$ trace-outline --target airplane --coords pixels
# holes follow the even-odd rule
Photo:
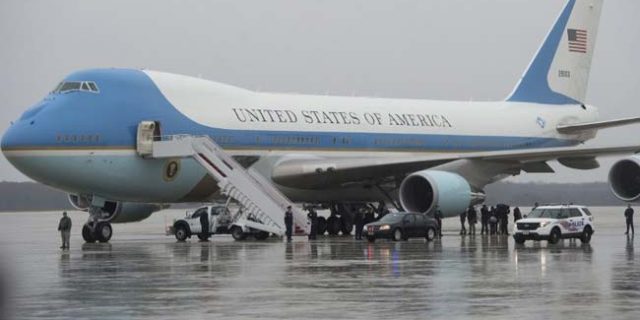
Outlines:
[[[207,135],[239,162],[256,170],[294,202],[330,206],[348,232],[353,209],[377,203],[379,209],[389,205],[412,212],[433,213],[436,207],[447,217],[456,216],[469,206],[484,201],[484,186],[510,176],[526,173],[554,172],[547,162],[555,159],[567,168],[586,169],[598,168],[597,156],[637,153],[640,146],[580,147],[585,142],[595,137],[598,130],[640,122],[640,117],[599,121],[597,108],[584,103],[603,0],[568,0],[544,41],[510,95],[502,102],[468,102],[329,96],[256,92],[224,84],[191,77],[149,70],[125,69],[96,69],[79,71],[69,75],[41,101],[28,109],[4,133],[1,143],[2,152],[12,165],[33,180],[65,191],[76,208],[90,212],[90,219],[103,221],[110,239],[110,223],[141,221],[162,208],[162,204],[211,201],[219,191],[215,182],[197,162],[190,158],[170,165],[168,159],[144,159],[136,153],[137,127],[143,121],[154,121],[160,135]],[[611,189],[620,199],[631,201],[640,198],[640,157],[632,156],[615,164],[610,171]]]

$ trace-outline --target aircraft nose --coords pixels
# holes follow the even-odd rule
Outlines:
[[[13,123],[4,133],[2,136],[0,143],[0,148],[5,157],[7,157],[7,152],[14,147],[15,147],[16,143],[15,138],[15,132]]]

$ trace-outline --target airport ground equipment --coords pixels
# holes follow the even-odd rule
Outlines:
[[[289,205],[293,207],[294,224],[308,234],[309,228],[306,213],[299,209],[284,195],[256,171],[251,169],[245,169],[208,136],[172,135],[152,140],[144,139],[138,141],[138,154],[143,157],[152,159],[191,157],[199,163],[217,183],[221,193],[236,200],[242,207],[242,214],[238,215],[236,222],[241,222],[248,227],[282,236],[285,232],[284,213]],[[139,137],[141,132],[146,121],[139,124]],[[256,221],[251,221],[248,217],[252,217]]]
[[[175,236],[178,241],[183,241],[195,235],[201,240],[206,240],[211,236],[215,234],[231,234],[235,240],[243,240],[252,235],[257,240],[264,240],[268,238],[269,232],[258,230],[247,226],[243,220],[236,217],[243,214],[241,208],[229,205],[231,201],[228,200],[226,204],[215,204],[200,207],[193,211],[187,211],[185,218],[175,219],[170,225],[166,226],[166,234]],[[202,230],[200,219],[202,214],[207,215],[208,219],[209,230]],[[248,216],[249,221],[255,221],[252,216]]]
[[[561,239],[572,238],[578,238],[584,243],[589,243],[594,232],[593,217],[587,207],[578,205],[546,205],[534,208],[524,219],[521,219],[516,222],[513,230],[513,236],[516,243],[521,244],[528,240],[546,240],[553,245]]]

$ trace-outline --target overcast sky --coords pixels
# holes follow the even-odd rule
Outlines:
[[[2,100],[0,131],[4,132],[11,121],[44,96],[67,74],[79,69],[99,67],[121,67],[146,68],[195,76],[256,90],[305,93],[458,100],[501,100],[510,92],[564,5],[564,0],[303,0],[117,1],[61,1],[1,0],[0,5],[0,96]],[[587,103],[598,106],[604,119],[640,114],[640,0],[610,0],[605,1],[593,63]],[[601,169],[589,171],[568,170],[555,163],[558,175],[529,174],[518,177],[516,181],[604,181],[612,160],[605,160]],[[606,130],[587,145],[640,144],[639,126]],[[0,180],[23,181],[27,179],[0,156]]]

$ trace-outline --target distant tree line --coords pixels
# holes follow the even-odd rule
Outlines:
[[[486,203],[491,204],[504,203],[515,206],[530,206],[537,202],[541,204],[548,203],[572,203],[596,206],[605,206],[618,205],[622,202],[613,196],[607,183],[602,182],[574,184],[550,184],[528,183],[508,183],[500,182],[488,186],[485,190],[487,194]],[[23,211],[60,210],[73,209],[67,199],[67,193],[33,182],[0,182],[0,211]]]

